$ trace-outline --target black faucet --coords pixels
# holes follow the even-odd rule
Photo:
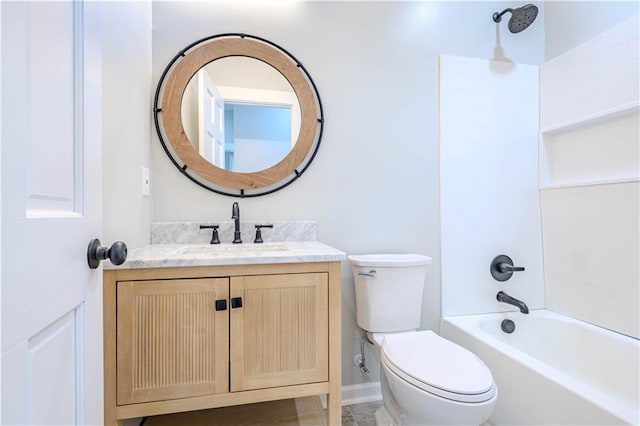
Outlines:
[[[519,308],[520,312],[524,314],[528,314],[529,310],[527,306],[524,302],[510,296],[503,291],[499,291],[496,296],[496,299],[500,302],[510,304]]]
[[[233,243],[236,244],[238,243],[242,243],[241,237],[240,226],[240,211],[238,202],[234,202],[232,208],[232,214],[231,218],[234,219],[234,238]]]

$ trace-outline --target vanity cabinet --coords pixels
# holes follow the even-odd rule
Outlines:
[[[321,394],[328,394],[328,424],[340,424],[340,262],[317,262],[308,263],[104,270],[105,424],[121,424],[122,419]]]
[[[242,308],[234,308],[232,302],[230,314],[230,392],[328,381],[328,273],[300,274],[245,276],[231,278],[231,300],[242,300]]]
[[[218,394],[228,392],[229,340],[229,311],[215,310],[216,302],[220,300],[227,303],[229,291],[229,278],[204,278],[196,279],[134,281],[119,282],[116,289],[117,305],[117,334],[116,341],[117,363],[117,401],[118,405]]]

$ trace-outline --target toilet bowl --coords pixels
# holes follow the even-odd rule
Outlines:
[[[495,405],[498,393],[491,374],[485,364],[471,352],[437,335],[431,331],[420,331],[390,334],[383,336],[374,336],[375,340],[383,339],[380,349],[381,371],[381,382],[383,397],[383,406],[376,415],[378,425],[421,425],[434,424],[441,425],[482,424],[488,419]]]
[[[443,424],[468,425],[484,423],[491,415],[497,399],[498,391],[490,371],[478,357],[468,350],[439,336],[431,331],[416,331],[420,323],[423,287],[427,266],[432,262],[430,257],[413,254],[378,255],[349,256],[356,288],[356,308],[358,325],[364,330],[375,345],[380,358],[383,405],[376,414],[376,424],[386,426]]]

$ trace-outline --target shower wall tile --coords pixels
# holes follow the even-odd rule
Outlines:
[[[443,316],[514,310],[511,306],[499,303],[494,298],[500,289],[524,301],[533,309],[544,307],[540,212],[538,188],[538,67],[468,58],[440,56],[440,121],[442,305]],[[489,273],[490,261],[498,254],[508,254],[518,266],[524,266],[527,271],[514,274],[511,280],[501,283],[494,280]]]
[[[636,16],[542,65],[540,71],[541,145],[541,192],[546,298],[548,309],[640,339],[640,223],[640,174],[638,113],[640,76],[639,20]],[[567,122],[575,125],[559,127]]]
[[[639,227],[640,183],[636,182],[543,190],[541,197],[542,204],[545,257],[545,279],[548,309],[640,339],[640,324],[638,316],[640,309],[640,231]]]
[[[628,105],[638,104],[640,82],[637,77],[638,61],[640,56],[639,35],[640,22],[637,16],[628,21],[611,29],[571,50],[547,62],[540,67],[540,126],[543,131],[550,128],[554,128]]]

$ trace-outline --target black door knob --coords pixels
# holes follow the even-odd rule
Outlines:
[[[110,259],[111,263],[115,265],[120,265],[125,262],[127,255],[127,247],[125,243],[121,241],[114,242],[111,247],[101,246],[100,239],[92,239],[89,243],[87,251],[87,260],[88,264],[91,269],[96,269],[102,260]]]

